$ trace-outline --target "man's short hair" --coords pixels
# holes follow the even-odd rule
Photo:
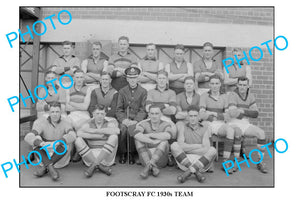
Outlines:
[[[100,76],[101,78],[103,75],[107,75],[110,76],[111,79],[111,74],[109,72],[103,71]]]
[[[54,102],[49,103],[49,109],[52,107],[59,107],[61,110],[61,103],[56,101]]]
[[[146,43],[146,48],[149,46],[155,46],[156,49],[156,45],[153,43],[148,43],[147,45]]]
[[[249,83],[249,79],[246,77],[239,77],[237,82],[243,81],[247,81],[247,83]]]
[[[211,81],[213,79],[219,79],[221,83],[221,81],[222,81],[220,76],[216,74],[215,74],[211,76],[210,75],[209,81]]]
[[[57,74],[53,71],[51,70],[47,70],[49,71],[45,72],[45,77],[50,74],[55,74],[55,75]]]
[[[195,105],[190,105],[189,107],[188,105],[187,112],[193,111],[197,111],[198,113],[200,110],[199,106]]]
[[[95,41],[91,44],[93,45],[97,45],[101,47],[102,49],[102,43],[99,41]]]
[[[93,113],[97,110],[103,111],[103,109],[106,113],[107,109],[104,105],[99,104],[101,105],[96,104],[94,107],[93,105],[92,112]]]
[[[174,48],[174,50],[179,49],[183,50],[184,52],[185,48],[184,45],[180,44],[177,44]]]
[[[184,79],[184,83],[188,80],[192,80],[194,83],[195,79],[193,76],[186,76]]]
[[[63,47],[65,45],[71,45],[72,48],[74,45],[74,43],[70,41],[63,41],[62,43]]]
[[[149,111],[153,108],[159,108],[161,112],[162,110],[162,105],[161,105],[154,103],[150,105],[149,110]]]
[[[205,42],[203,45],[203,48],[207,46],[210,46],[213,50],[213,44],[209,42]]]
[[[233,48],[232,52],[242,52],[242,49],[240,48]]]
[[[166,76],[167,78],[168,76],[168,72],[165,71],[165,70],[161,70],[157,72],[157,76],[161,75],[161,74]]]
[[[74,74],[79,73],[84,73],[82,69],[81,70],[78,66],[74,66],[74,68],[76,68],[74,72],[73,71]]]
[[[129,38],[126,36],[121,36],[120,38],[119,36],[118,42],[121,40],[126,40],[129,44]]]

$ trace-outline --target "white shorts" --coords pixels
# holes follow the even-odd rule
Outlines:
[[[171,119],[171,118],[168,117],[164,115],[162,115],[161,118],[162,121],[169,122],[173,124],[174,124]]]
[[[112,166],[114,164],[115,160],[115,158],[118,146],[117,145],[114,149],[113,153],[109,154],[109,156],[107,156],[107,158],[101,161],[101,164],[105,166]],[[90,148],[92,155],[93,155],[95,159],[99,156],[102,149],[100,148],[92,148],[91,150]],[[86,159],[85,155],[83,158],[82,156],[82,159],[85,165],[89,167],[90,166],[91,166],[93,162],[89,161],[87,157]]]
[[[48,118],[49,116],[49,112],[41,111],[39,112],[37,112],[37,116],[38,118],[43,117]],[[61,117],[65,119],[67,118],[67,114],[65,112],[61,114]]]
[[[147,90],[148,91],[156,88],[156,84],[150,83],[140,83],[140,86]]]
[[[201,156],[194,154],[186,154],[188,159],[189,159],[189,161],[193,164],[201,158]],[[186,171],[188,168],[181,164],[177,162],[177,159],[176,162],[178,166],[182,171]],[[206,172],[212,165],[212,161],[213,162],[212,160],[205,168],[203,168],[202,172]]]
[[[97,83],[89,83],[85,84],[90,88],[91,91],[95,89],[95,88],[99,88],[101,86]]]
[[[218,135],[218,132],[222,125],[223,126],[225,123],[222,121],[212,121],[214,122],[210,122],[211,130],[212,130],[212,134]]]
[[[68,116],[68,120],[69,119],[73,127],[78,127],[91,118],[90,117],[90,116],[88,112],[86,111],[75,111],[71,112]]]
[[[233,119],[229,122],[227,123],[231,126],[235,126],[241,129],[243,135],[244,135],[246,130],[250,127],[255,126],[251,124],[250,123],[247,119]]]
[[[58,161],[54,164],[54,168],[62,168],[68,165],[70,161],[71,157],[72,146],[67,144],[67,150],[64,156]],[[54,154],[53,145],[55,141],[51,142],[45,142],[45,146],[49,144],[51,145],[44,149],[48,149],[47,150],[47,151],[45,150],[47,153],[48,150],[49,155],[52,156]],[[55,143],[57,144],[55,146],[57,147],[59,143]],[[34,149],[37,147],[33,147]],[[42,164],[43,163],[39,164],[42,165]]]
[[[201,96],[203,94],[209,91],[211,89],[205,88],[200,88],[195,92],[197,93]]]

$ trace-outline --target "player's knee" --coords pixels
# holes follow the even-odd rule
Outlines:
[[[234,131],[234,137],[237,138],[241,138],[242,136],[242,130],[238,127],[233,127]]]
[[[135,138],[134,142],[136,146],[136,148],[143,146],[143,143],[136,139]]]
[[[123,125],[125,124],[120,124],[120,131],[123,133],[127,131],[127,126]]]
[[[80,149],[86,145],[85,140],[84,142],[83,138],[79,137],[75,140],[75,145],[76,149]]]
[[[210,147],[208,150],[208,152],[207,152],[209,156],[213,156],[212,157],[217,155],[217,151],[214,147]]]
[[[165,141],[161,141],[161,143],[160,143],[162,147],[166,148],[167,146],[168,148],[168,141],[166,139]]]
[[[111,145],[116,146],[118,142],[118,135],[110,135],[108,139],[109,140]]]
[[[234,129],[232,127],[228,126],[226,128],[226,134],[227,138],[233,139],[234,137]]]
[[[265,139],[265,132],[261,129],[259,127],[258,132],[258,138],[261,139]]]
[[[178,151],[180,148],[178,142],[173,142],[170,147],[171,148],[171,152],[173,153]]]

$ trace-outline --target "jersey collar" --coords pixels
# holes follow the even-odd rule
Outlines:
[[[146,56],[142,59],[147,60],[157,61],[157,58],[156,57],[152,58],[151,58],[146,55]]]
[[[244,101],[246,101],[248,97],[249,93],[249,88],[247,89],[245,98],[242,97],[238,90],[238,88],[237,88],[233,91]]]
[[[50,124],[54,127],[55,127],[51,120],[51,117],[49,115],[47,119]],[[59,124],[61,121],[61,115],[57,123]]]

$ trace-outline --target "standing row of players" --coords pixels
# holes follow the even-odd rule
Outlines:
[[[120,155],[119,162],[125,164],[128,156],[130,165],[135,163],[134,153],[137,149],[139,159],[144,166],[141,177],[147,178],[150,173],[157,177],[160,169],[170,163],[173,155],[180,169],[186,171],[177,178],[182,183],[193,173],[200,182],[204,181],[204,172],[213,170],[212,163],[217,153],[215,149],[210,146],[210,139],[213,134],[225,137],[224,150],[223,156],[225,161],[229,159],[233,148],[234,157],[240,158],[241,140],[243,136],[255,136],[258,140],[258,147],[266,143],[264,132],[260,128],[250,124],[248,118],[254,118],[258,116],[258,111],[254,97],[249,90],[251,75],[247,65],[241,69],[234,65],[233,75],[226,75],[211,57],[213,48],[210,43],[204,43],[204,58],[193,65],[201,70],[193,74],[193,66],[183,60],[184,48],[179,45],[175,47],[175,57],[173,61],[164,67],[155,57],[155,45],[151,44],[147,45],[147,56],[138,63],[128,51],[129,42],[127,37],[120,37],[119,42],[120,51],[107,60],[101,52],[101,43],[93,43],[93,55],[82,62],[81,68],[77,67],[79,60],[70,54],[73,48],[71,43],[64,42],[64,55],[55,61],[54,65],[45,76],[46,83],[57,76],[66,73],[73,76],[74,83],[71,89],[65,90],[58,87],[49,87],[49,97],[37,103],[37,109],[40,118],[34,123],[32,131],[26,135],[25,140],[43,155],[43,166],[37,168],[35,175],[42,176],[48,172],[55,181],[60,176],[54,168],[61,168],[67,165],[72,157],[73,153],[77,153],[88,167],[84,174],[90,178],[97,168],[110,176],[112,166],[118,149]],[[63,157],[50,150],[51,160],[47,159],[47,152],[38,149],[59,139],[65,141],[68,145],[68,151]],[[262,161],[257,167],[263,172],[268,172],[265,165]],[[221,88],[222,83],[226,84],[228,93],[222,95]],[[62,145],[58,143],[57,149],[63,149]],[[235,167],[227,172],[237,171]]]

